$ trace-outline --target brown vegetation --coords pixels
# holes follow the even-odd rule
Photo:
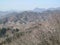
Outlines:
[[[28,12],[26,11],[16,15],[11,15],[2,19],[3,20],[3,24],[0,24],[1,28],[0,26],[1,30],[0,28],[0,37],[1,35],[0,40],[0,45],[60,45],[60,19],[59,21],[60,17],[60,11],[55,10],[53,11],[47,12],[47,11],[42,13],[30,12]]]

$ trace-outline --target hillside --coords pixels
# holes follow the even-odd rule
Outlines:
[[[60,10],[56,10],[50,11],[52,10],[48,10],[41,13],[39,12],[30,11],[26,11],[18,13],[16,12],[7,14],[7,16],[6,16],[0,20],[2,20],[2,23],[0,25],[0,45],[60,45],[60,34],[59,36],[60,32]]]

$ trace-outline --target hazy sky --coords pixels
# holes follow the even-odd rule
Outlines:
[[[3,11],[12,10],[28,10],[36,8],[54,8],[52,7],[56,8],[54,7],[60,7],[60,0],[0,0],[0,8],[1,12],[3,9]]]

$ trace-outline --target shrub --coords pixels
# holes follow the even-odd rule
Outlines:
[[[2,28],[1,30],[0,28],[0,37],[5,35],[6,31],[6,28]]]
[[[18,32],[20,30],[16,28],[16,32]]]
[[[11,42],[11,38],[8,38],[7,37],[6,42],[10,43]]]

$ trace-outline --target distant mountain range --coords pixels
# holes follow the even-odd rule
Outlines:
[[[32,11],[37,12],[42,12],[47,10],[44,8],[36,8]]]
[[[0,17],[4,23],[9,22],[10,20],[10,22],[14,21],[15,22],[20,21],[20,23],[26,23],[32,21],[40,20],[48,18],[49,15],[52,15],[52,13],[55,14],[54,12],[58,12],[59,13],[60,12],[60,8],[51,8],[47,9],[41,8],[36,8],[33,10],[20,12],[16,12],[12,11],[2,12],[0,10]],[[42,17],[43,17],[43,18],[42,19]]]
[[[14,11],[5,11],[7,12],[0,11],[0,19],[4,19],[4,20],[8,19],[9,20],[14,20],[14,21],[18,20],[23,21],[21,20],[25,20],[22,22],[31,21],[38,19],[39,16],[39,19],[41,14],[40,13],[45,13],[45,14],[49,12],[50,14],[53,10],[53,12],[56,11],[60,11],[60,7],[58,8],[51,8],[47,9],[43,8],[36,8],[32,10],[28,11],[30,10],[26,11],[22,11],[18,12]],[[10,19],[8,18],[11,17]],[[43,15],[44,14],[42,14],[42,15]],[[48,13],[48,15],[49,15],[49,14]],[[14,19],[12,19],[12,18],[13,18]]]
[[[0,18],[5,17],[3,16],[7,15],[8,12],[6,12],[0,11]]]
[[[50,10],[48,11],[60,10],[60,7],[56,8],[47,8],[49,9],[41,8],[36,8],[32,11],[37,12],[44,12]]]
[[[60,7],[56,8],[47,8],[49,9],[41,8],[36,8],[32,10],[29,11],[28,9],[27,12],[38,12],[36,13],[48,12],[56,10],[60,10]],[[13,11],[0,11],[0,19],[6,17],[4,16],[8,16],[15,13],[20,13],[25,11],[19,11],[21,12],[17,11],[19,12]]]
[[[47,8],[49,9],[41,8],[36,8],[32,10],[29,11],[37,12],[44,12],[49,10],[50,11],[56,10],[60,10],[60,7],[56,8]],[[8,15],[6,14],[17,12],[15,11],[11,11],[13,10],[9,11],[0,11],[0,19],[1,17],[1,16]],[[24,12],[22,11],[20,11],[20,12]],[[28,11],[30,10],[26,10]],[[18,12],[19,12],[19,11],[18,11]]]

